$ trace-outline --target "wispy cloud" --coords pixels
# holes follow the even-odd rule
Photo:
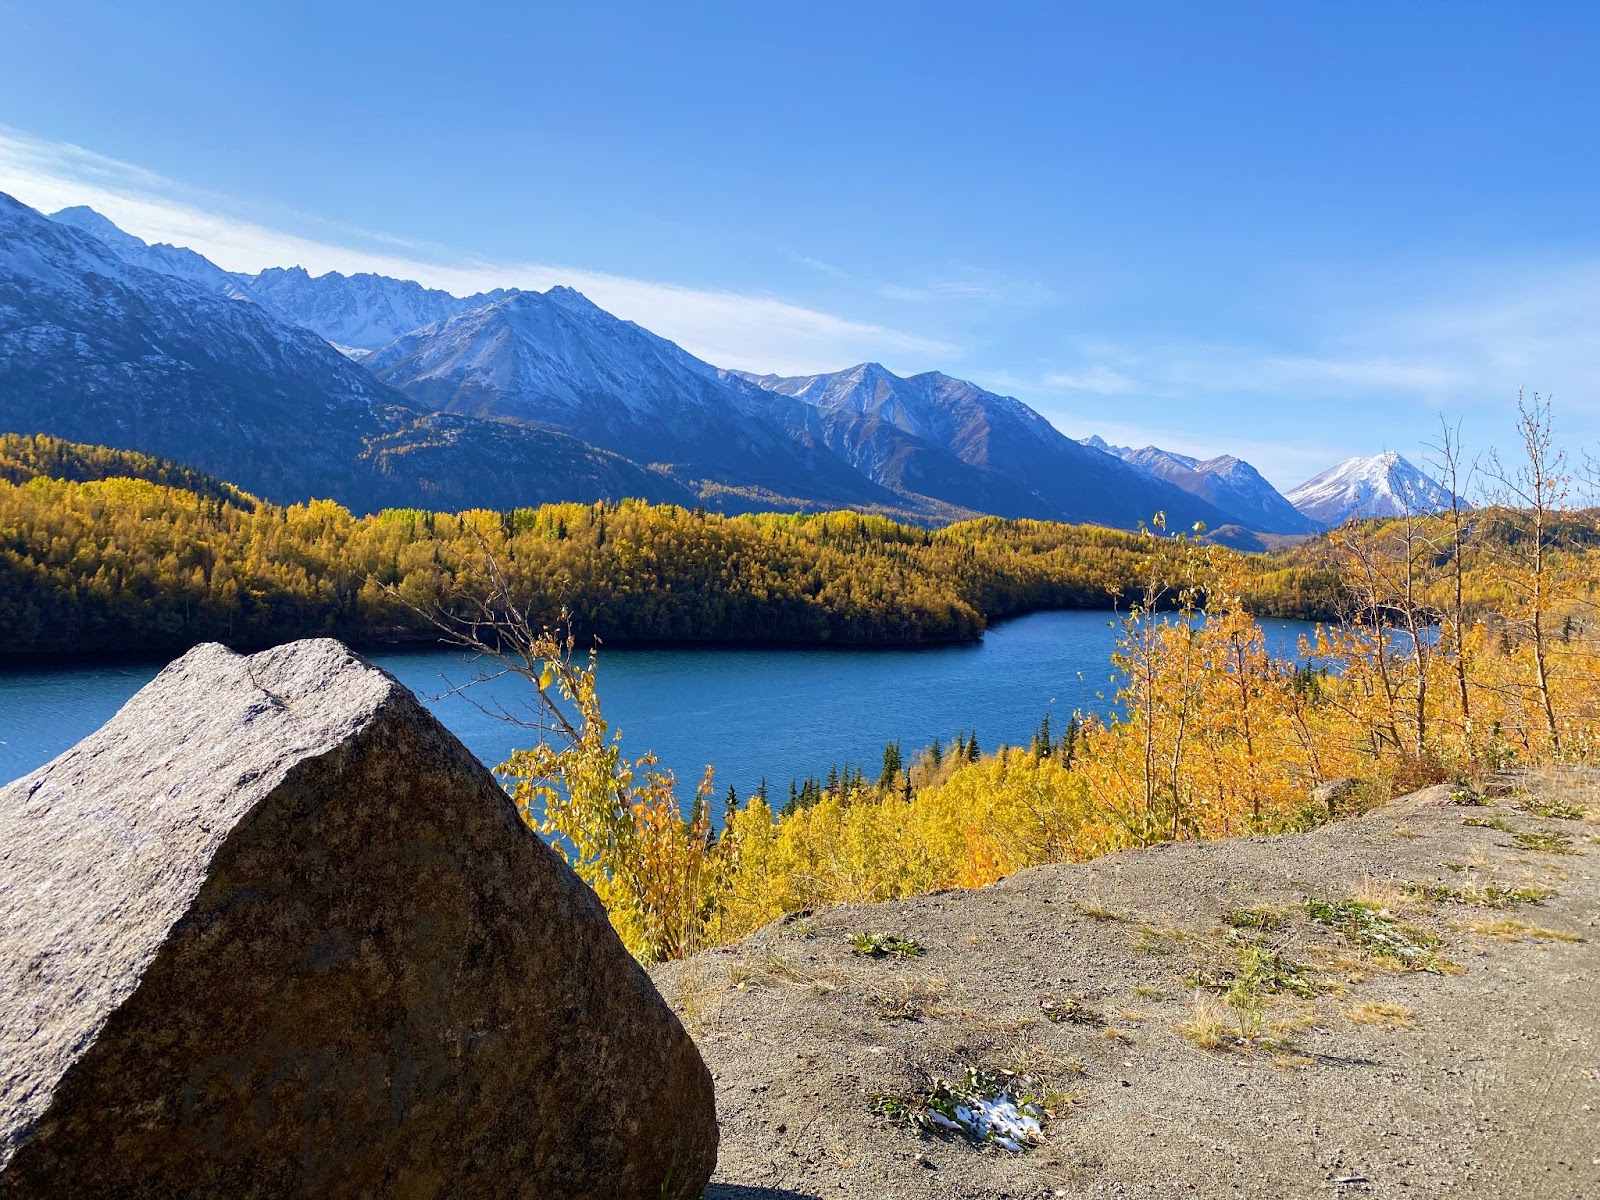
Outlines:
[[[645,326],[718,366],[796,375],[831,370],[866,358],[900,360],[910,369],[930,359],[957,358],[959,348],[941,341],[789,303],[778,298],[632,278],[552,263],[470,261],[390,235],[323,224],[326,234],[306,236],[238,215],[235,203],[70,144],[45,141],[0,126],[0,189],[45,212],[86,204],[144,240],[188,246],[228,269],[252,272],[271,266],[301,265],[314,274],[370,272],[406,278],[463,295],[499,287],[545,289],[558,283],[574,287],[614,314]]]
[[[1551,267],[1521,265],[1479,272],[1474,280],[1446,285],[1449,293],[1383,306],[1366,306],[1358,313],[1313,313],[1300,340],[1308,349],[1287,354],[1282,347],[1223,342],[1093,342],[1073,344],[1073,365],[1040,375],[1037,390],[1177,399],[1240,395],[1286,401],[1382,401],[1430,409],[1499,406],[1521,386],[1561,392],[1565,411],[1600,412],[1600,333],[1593,316],[1600,308],[1600,260]]]
[[[884,282],[875,287],[878,296],[892,301],[916,304],[984,305],[1013,309],[1036,308],[1049,303],[1055,296],[1050,289],[1035,281],[1005,277],[996,272],[963,267],[955,269],[947,277],[930,279],[920,283]]]
[[[844,269],[834,264],[809,255],[788,251],[780,251],[784,256],[801,265],[821,274],[837,279],[846,279],[850,276]]]
[[[888,283],[879,286],[878,291],[885,298],[902,301],[921,302],[939,300],[954,300],[992,302],[1002,298],[1003,293],[995,287],[981,283],[954,280],[935,282],[919,286],[910,286]]]
[[[1042,382],[1045,388],[1056,391],[1086,393],[1099,396],[1116,396],[1134,394],[1141,390],[1141,384],[1120,370],[1103,363],[1093,363],[1080,370],[1051,372],[1045,375]]]

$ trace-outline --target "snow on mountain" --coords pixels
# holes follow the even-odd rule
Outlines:
[[[800,377],[737,375],[773,393],[799,400],[813,411],[807,428],[876,481],[903,492],[913,492],[979,511],[1132,527],[1163,510],[1174,523],[1221,523],[1224,518],[1214,506],[1067,437],[1029,406],[935,371],[903,378],[872,362],[835,373]]]
[[[311,330],[337,345],[372,351],[405,334],[515,295],[515,289],[500,289],[463,298],[413,282],[366,273],[346,276],[336,271],[313,277],[301,267],[269,268],[250,278],[248,285],[251,296],[281,318]]]
[[[691,495],[658,474],[557,433],[426,412],[309,330],[279,320],[258,304],[237,302],[207,285],[139,264],[146,251],[168,249],[106,240],[104,229],[85,232],[73,220],[55,221],[0,193],[0,432],[39,433],[160,455],[217,475],[269,499],[290,501],[329,496],[357,509],[428,504],[505,507],[554,499],[645,498],[689,501]]]
[[[130,262],[129,249],[44,216],[8,197],[0,197],[0,422],[11,432],[38,432],[164,455],[270,496],[301,498],[300,483],[319,474],[347,476],[364,439],[418,415],[404,399],[308,331],[280,323],[254,304],[236,302],[202,285]],[[240,459],[249,459],[253,469],[239,472]]]
[[[193,283],[234,299],[249,299],[249,276],[226,271],[193,250],[164,243],[152,245],[124,231],[98,212],[84,205],[60,210],[48,219],[90,234],[109,247],[126,262]]]
[[[809,499],[834,504],[895,504],[900,498],[869,481],[824,446],[779,418],[764,392],[740,379],[727,377],[672,342],[610,314],[570,288],[556,286],[545,293],[519,292],[410,332],[360,359],[377,376],[431,409],[510,419],[559,430],[640,461],[668,465],[679,480],[735,487],[769,495],[775,504]]]
[[[195,251],[166,244],[152,245],[124,231],[92,208],[77,206],[54,213],[49,219],[94,235],[128,262],[204,286],[231,298],[252,300],[282,320],[309,330],[342,349],[373,350],[408,332],[516,294],[514,289],[501,289],[462,298],[418,283],[365,273],[346,276],[336,271],[313,277],[303,267],[269,268],[255,275],[226,271]]]
[[[1295,534],[1311,532],[1315,526],[1247,462],[1229,454],[1203,460],[1150,445],[1141,449],[1111,446],[1096,436],[1082,442],[1113,454],[1141,470],[1207,500],[1228,515],[1235,522],[1260,532]]]
[[[1323,526],[1334,527],[1353,517],[1382,517],[1441,511],[1451,506],[1451,492],[1394,451],[1376,455],[1350,458],[1319,474],[1287,493],[1287,499],[1302,513]]]
[[[1134,452],[1131,447],[1111,445],[1098,435],[1090,435],[1089,437],[1078,439],[1081,444],[1108,454],[1125,459]]]
[[[800,377],[757,376],[718,369],[631,322],[621,321],[567,287],[542,293],[500,289],[466,297],[372,274],[313,276],[300,267],[270,268],[254,275],[225,271],[190,249],[144,243],[90,208],[76,207],[53,215],[55,228],[69,231],[79,279],[115,273],[113,264],[152,274],[241,303],[232,307],[259,313],[246,340],[259,352],[292,325],[322,338],[322,363],[310,370],[349,390],[363,367],[425,410],[539,426],[637,461],[657,463],[705,495],[737,494],[770,505],[817,504],[893,507],[916,513],[984,512],[1133,526],[1164,510],[1171,525],[1235,523],[1266,532],[1302,532],[1335,513],[1382,505],[1384,495],[1427,499],[1426,487],[1402,471],[1396,480],[1343,480],[1350,463],[1302,486],[1305,502],[1291,506],[1248,464],[1228,455],[1204,461],[1150,447],[1135,451],[1092,437],[1075,443],[1024,403],[934,371],[902,378],[871,362],[840,372]],[[231,323],[216,310],[202,309],[195,322]],[[212,350],[219,368],[231,343],[225,336]],[[23,271],[28,249],[12,253],[12,273]],[[330,381],[319,379],[308,391],[326,392]],[[72,270],[51,276],[60,288]]]

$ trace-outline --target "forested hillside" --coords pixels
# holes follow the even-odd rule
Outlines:
[[[615,641],[635,640],[893,644],[976,639],[991,620],[1045,608],[1101,608],[1132,584],[1152,539],[1097,527],[989,518],[931,530],[855,513],[721,515],[674,506],[631,502],[448,514],[399,509],[361,518],[328,501],[285,507],[257,501],[227,484],[157,459],[43,438],[0,437],[0,653],[176,649],[208,639],[244,646],[325,633],[359,643],[433,638],[433,629],[409,607],[449,606],[457,573],[491,550],[508,570],[519,601],[552,622],[565,607],[578,615],[581,633]],[[1255,559],[1253,604],[1265,613],[1312,616],[1333,611],[1338,591],[1332,572],[1285,561]]]

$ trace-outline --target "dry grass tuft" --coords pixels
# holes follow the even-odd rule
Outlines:
[[[1108,921],[1120,921],[1128,919],[1125,915],[1097,901],[1080,900],[1072,902],[1074,909],[1080,914],[1095,920]]]
[[[822,992],[836,991],[836,971],[812,971],[801,967],[774,949],[768,948],[760,958],[755,960],[739,960],[728,966],[729,982],[733,988],[742,990],[755,986],[777,983],[813,988]]]
[[[1391,879],[1381,881],[1365,875],[1352,890],[1351,899],[1363,907],[1379,912],[1397,913],[1418,903],[1422,898],[1407,889],[1404,883]]]
[[[1537,926],[1513,919],[1500,919],[1491,921],[1480,921],[1468,923],[1466,927],[1475,933],[1508,942],[1554,942],[1581,943],[1585,940],[1581,935]]]
[[[1178,1032],[1198,1048],[1210,1052],[1216,1051],[1232,1043],[1236,1035],[1236,1027],[1229,1007],[1221,1000],[1198,989],[1194,995],[1189,1020],[1178,1027]]]
[[[1415,1027],[1414,1015],[1403,1006],[1381,1002],[1368,1002],[1351,1007],[1346,1013],[1348,1019],[1354,1023],[1393,1029],[1407,1029]]]
[[[932,978],[904,976],[879,982],[866,996],[867,1002],[880,1019],[889,1020],[920,1021],[927,1017],[938,1015],[942,1010],[948,989],[947,980]]]

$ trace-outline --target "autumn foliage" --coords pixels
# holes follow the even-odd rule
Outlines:
[[[1120,684],[1112,717],[1075,719],[1069,737],[984,754],[923,752],[898,781],[849,779],[777,814],[761,796],[730,808],[715,834],[709,819],[710,779],[684,818],[667,779],[651,770],[637,787],[615,757],[598,758],[618,781],[593,832],[574,817],[575,791],[549,791],[564,755],[517,756],[504,769],[515,796],[554,807],[543,827],[572,840],[568,854],[608,901],[629,948],[647,962],[737,938],[786,913],[827,903],[885,900],[947,887],[980,887],[1019,869],[1172,840],[1303,829],[1342,814],[1311,795],[1318,782],[1355,780],[1342,804],[1356,809],[1426,783],[1462,779],[1512,764],[1595,758],[1600,695],[1595,608],[1600,588],[1592,515],[1562,510],[1559,454],[1531,443],[1522,507],[1352,523],[1323,541],[1318,551],[1345,582],[1346,613],[1304,639],[1294,660],[1273,657],[1245,599],[1256,570],[1242,554],[1153,531],[1143,534],[1142,586],[1125,596],[1116,665]],[[575,687],[581,709],[592,700],[592,670]],[[1500,602],[1481,602],[1490,578]]]

